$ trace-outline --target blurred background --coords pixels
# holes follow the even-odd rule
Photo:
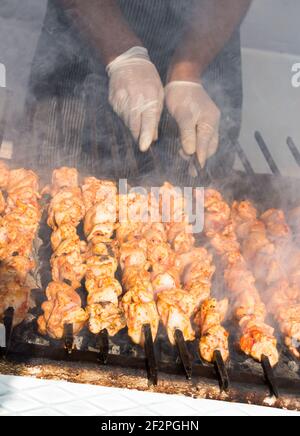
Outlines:
[[[243,126],[241,136],[241,142],[247,153],[255,170],[259,172],[269,172],[266,162],[260,152],[254,139],[254,130],[260,130],[265,138],[279,167],[284,174],[299,176],[299,170],[287,149],[285,143],[287,136],[291,135],[300,147],[300,131],[299,127],[300,107],[300,88],[293,88],[291,82],[293,64],[300,62],[300,34],[299,27],[300,5],[299,0],[254,0],[253,5],[242,27],[244,95]],[[7,87],[13,92],[13,100],[9,112],[9,119],[15,122],[22,114],[31,63],[42,26],[47,0],[1,0],[0,7],[0,63],[5,64],[7,75]],[[9,142],[11,133],[7,132]]]

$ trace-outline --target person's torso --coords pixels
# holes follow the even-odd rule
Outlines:
[[[68,15],[68,11],[64,11],[57,0],[49,0],[47,12],[33,65],[33,76],[36,82],[46,82],[58,72],[67,71],[70,67],[74,69],[78,65],[87,65],[88,69],[93,70],[95,59],[99,59],[86,39],[82,37],[73,24],[72,19]],[[164,70],[166,61],[172,54],[177,46],[182,34],[184,26],[184,19],[188,6],[192,0],[117,0],[120,8],[130,26],[143,42],[148,49],[152,59],[159,69]]]

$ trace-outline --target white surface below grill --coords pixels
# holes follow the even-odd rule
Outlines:
[[[0,376],[0,416],[126,416],[300,416],[300,413],[284,411],[275,409],[207,400],[197,400],[176,395],[172,396],[168,395],[125,390],[87,385],[73,384],[65,382],[37,380],[32,378],[5,376]]]

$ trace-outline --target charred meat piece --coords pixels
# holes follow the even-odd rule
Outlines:
[[[59,282],[51,282],[46,291],[47,301],[42,306],[44,314],[38,318],[38,324],[39,332],[43,335],[47,335],[55,339],[62,339],[64,334],[64,326],[67,324],[73,324],[73,331],[75,335],[79,333],[87,322],[88,316],[87,314],[81,306],[81,300],[79,296],[73,288],[65,283]]]
[[[195,318],[195,323],[199,326],[201,335],[199,346],[199,351],[202,358],[208,362],[212,363],[214,360],[215,351],[220,351],[220,352],[225,363],[229,357],[229,346],[228,342],[229,334],[222,325],[228,310],[228,300],[224,300],[218,303],[216,299],[208,299],[202,304],[201,309]]]

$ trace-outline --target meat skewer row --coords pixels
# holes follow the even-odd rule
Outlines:
[[[114,182],[100,180],[93,178],[86,178],[82,187],[85,206],[87,211],[84,222],[84,230],[88,241],[86,281],[85,283],[88,294],[88,302],[87,311],[89,315],[89,329],[93,334],[97,334],[106,329],[110,336],[114,336],[121,330],[126,327],[126,322],[123,310],[119,303],[119,298],[123,292],[121,284],[116,280],[115,276],[118,266],[117,260],[113,256],[109,255],[109,246],[112,242],[112,239],[116,224],[117,202],[117,188]]]
[[[196,337],[190,321],[194,317],[194,322],[200,330],[201,339],[199,345],[199,349],[201,357],[209,362],[213,362],[215,351],[220,351],[224,361],[228,359],[229,355],[228,346],[228,334],[221,325],[224,319],[228,306],[227,299],[220,303],[211,298],[211,292],[212,278],[215,272],[215,268],[212,263],[212,257],[205,248],[200,247],[196,248],[191,226],[189,224],[189,218],[185,212],[186,208],[185,200],[181,192],[179,193],[169,184],[165,184],[161,190],[161,201],[164,201],[165,195],[173,200],[171,204],[171,216],[170,222],[165,224],[167,239],[174,251],[174,267],[177,272],[180,281],[184,287],[179,298],[177,300],[181,310],[183,310],[182,301],[188,302],[184,311],[185,327],[182,331],[186,340],[192,340]],[[165,293],[159,298],[162,300],[170,300],[171,295]]]
[[[148,261],[148,248],[147,241],[142,235],[143,231],[149,224],[150,220],[148,206],[148,197],[137,194],[130,194],[127,196],[119,196],[119,202],[120,210],[127,210],[127,217],[119,223],[116,238],[118,246],[117,249],[119,262],[122,270],[122,283],[125,290],[125,293],[122,299],[122,306],[124,310],[128,329],[128,333],[134,343],[143,346],[145,341],[144,328],[146,325],[150,325],[153,341],[156,338],[159,325],[159,316],[156,305],[154,293],[151,281],[150,264]],[[134,215],[140,219],[132,219]],[[145,216],[145,223],[141,218]]]
[[[189,250],[194,245],[194,239],[192,233],[186,230],[190,228],[185,212],[185,205],[183,196],[170,183],[166,183],[160,188],[159,207],[160,214],[162,221],[160,233],[162,236],[162,240],[158,246],[158,241],[149,241],[149,256],[152,266],[152,281],[155,293],[157,297],[157,307],[162,321],[167,331],[169,340],[173,346],[176,344],[175,330],[180,330],[185,341],[193,341],[195,338],[195,332],[192,325],[192,319],[195,309],[195,301],[193,295],[182,287],[180,265],[176,264],[176,259],[178,254]]]
[[[254,206],[249,202],[243,202],[233,204],[235,224],[237,229],[244,228],[242,236],[243,240],[242,246],[247,254],[248,261],[253,269],[255,275],[260,283],[267,288],[266,295],[266,301],[269,312],[273,314],[279,325],[281,331],[285,338],[285,343],[291,352],[296,358],[300,358],[299,348],[300,344],[300,314],[299,251],[294,246],[291,239],[291,233],[286,221],[284,213],[279,210],[270,210],[265,213],[258,219],[258,213]],[[288,263],[286,259],[290,259]]]
[[[82,307],[81,299],[76,291],[80,286],[86,271],[85,259],[86,245],[79,237],[76,230],[85,214],[85,209],[82,196],[82,192],[79,186],[77,169],[63,167],[53,171],[51,188],[46,188],[44,192],[49,192],[52,197],[48,212],[48,224],[52,229],[51,243],[53,251],[51,262],[53,282],[50,283],[46,291],[47,300],[42,306],[44,314],[38,318],[38,328],[40,333],[56,339],[62,339],[65,331],[65,326],[71,324],[74,336],[81,331],[87,321],[88,315]]]
[[[148,231],[145,236],[149,235],[149,258],[152,268],[152,284],[157,297],[157,305],[160,316],[167,330],[170,342],[175,345],[175,331],[179,329],[186,341],[194,341],[195,333],[191,321],[203,302],[210,296],[211,286],[211,279],[215,269],[211,264],[212,259],[205,249],[193,247],[195,241],[188,223],[188,218],[185,214],[184,201],[181,194],[176,191],[171,184],[165,184],[161,189],[161,203],[171,200],[169,211],[168,222],[159,229]],[[200,350],[204,358],[208,358],[208,352],[204,352],[205,346],[205,341],[204,337],[208,338],[213,332],[212,326],[209,330],[203,330],[203,338],[200,345]],[[223,333],[223,342],[220,348],[224,350],[223,354],[226,361],[228,354],[228,338]],[[200,324],[201,318],[197,318],[197,323]],[[183,283],[186,288],[179,288]],[[163,215],[162,204],[161,205],[161,215]],[[214,334],[219,330],[215,327]],[[214,357],[209,357],[211,362]],[[215,350],[211,350],[212,356]],[[222,341],[219,341],[220,346]]]
[[[23,169],[11,170],[2,162],[0,162],[0,188],[6,191],[7,197],[6,201],[1,193],[1,211],[3,215],[0,219],[0,257],[1,263],[0,272],[1,276],[0,285],[0,294],[1,298],[0,311],[0,317],[1,319],[8,308],[14,308],[13,326],[17,325],[24,321],[30,306],[31,281],[29,273],[35,269],[35,263],[32,256],[33,245],[38,228],[41,215],[41,210],[38,202],[39,198],[39,194],[38,177],[34,172]]]
[[[185,340],[194,340],[194,334],[189,317],[186,312],[191,312],[193,307],[193,301],[191,296],[187,292],[180,288],[180,280],[179,273],[175,266],[175,254],[167,240],[167,233],[164,225],[161,221],[161,209],[156,199],[149,194],[149,197],[140,198],[141,205],[139,206],[141,214],[144,201],[144,205],[156,208],[156,218],[157,222],[153,223],[150,217],[145,223],[136,223],[135,228],[131,228],[131,235],[129,235],[127,245],[137,244],[141,254],[144,256],[140,258],[142,268],[139,269],[139,274],[143,270],[143,275],[144,287],[148,289],[151,296],[152,306],[156,305],[159,315],[156,315],[156,322],[160,318],[166,329],[171,344],[175,346],[175,330],[181,330]],[[151,273],[147,270],[151,269]]]
[[[181,329],[186,339],[194,336],[190,321],[184,314],[183,305],[193,306],[192,299],[184,290],[179,289],[180,282],[179,275],[174,266],[175,255],[170,245],[167,241],[166,232],[163,224],[159,222],[153,224],[150,219],[146,223],[140,222],[131,223],[126,233],[127,224],[120,224],[116,237],[121,241],[120,254],[121,266],[124,270],[123,283],[127,291],[123,300],[127,309],[127,299],[134,299],[134,294],[141,294],[144,305],[148,301],[149,314],[153,322],[152,329],[156,336],[159,319],[157,308],[161,319],[167,331],[170,342],[175,346],[175,329]],[[146,210],[148,202],[147,196],[135,199],[131,198],[132,206],[141,210],[144,204]],[[145,323],[144,319],[140,325]]]
[[[274,336],[274,329],[265,323],[266,315],[266,308],[255,285],[255,277],[249,269],[245,260],[241,252],[241,248],[236,235],[231,218],[231,209],[218,191],[208,189],[205,193],[205,232],[217,254],[221,257],[224,267],[224,278],[227,289],[230,291],[232,299],[234,303],[234,315],[239,324],[241,335],[239,343],[240,349],[247,355],[260,362],[266,357],[269,359],[271,365],[274,366],[278,363],[279,357],[277,349],[277,342]]]
[[[224,362],[228,361],[229,355],[229,344],[228,342],[229,334],[222,325],[228,311],[228,300],[225,299],[219,302],[211,296],[212,278],[215,271],[215,267],[212,263],[212,256],[203,248],[199,248],[194,250],[198,260],[193,262],[187,267],[184,278],[185,289],[190,291],[196,300],[197,308],[196,315],[193,322],[199,327],[200,335],[199,351],[202,358],[208,362],[213,363],[216,350],[220,352]]]
[[[167,332],[169,340],[172,345],[176,344],[175,334],[176,330],[181,330],[183,337],[186,341],[191,341],[195,339],[195,334],[191,323],[191,319],[195,305],[193,296],[181,287],[180,273],[175,264],[176,257],[174,252],[168,242],[155,242],[155,233],[164,235],[163,225],[160,232],[152,230],[150,236],[148,231],[144,236],[146,238],[148,246],[148,259],[152,268],[151,279],[152,285],[157,304],[157,308],[162,322]]]

